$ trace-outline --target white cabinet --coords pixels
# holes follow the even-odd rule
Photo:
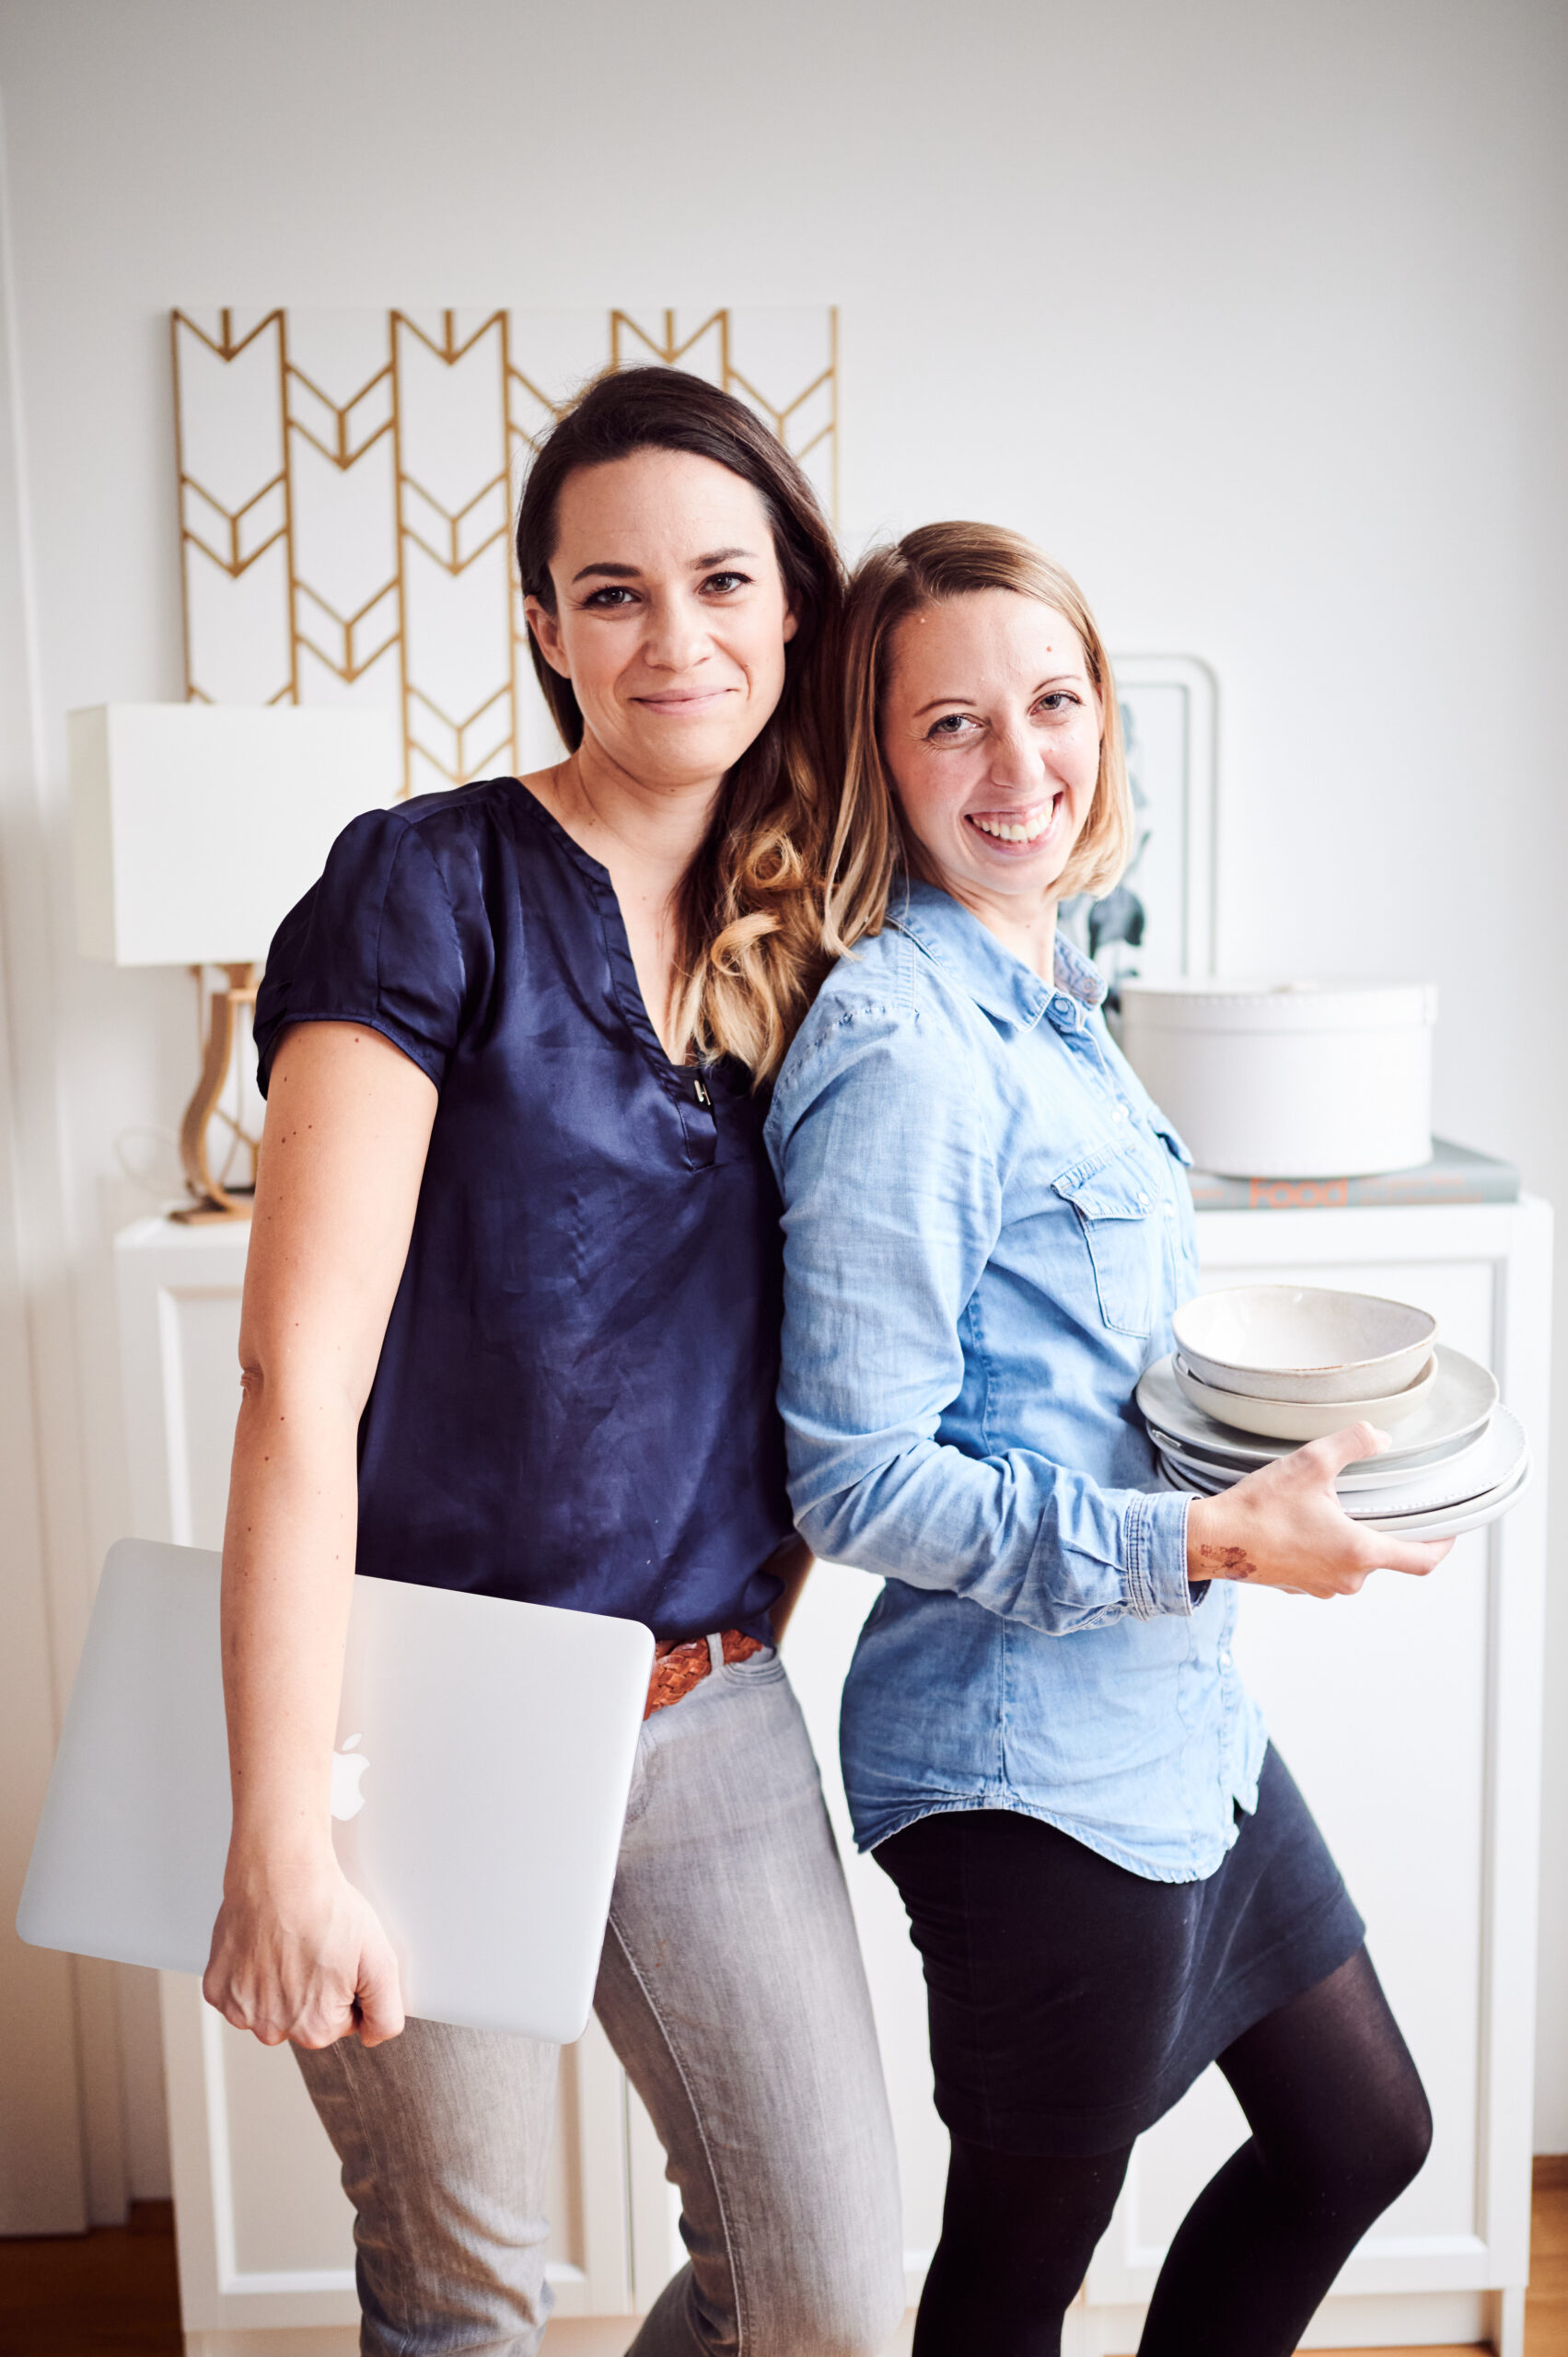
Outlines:
[[[1367,2347],[1491,2340],[1506,2357],[1520,2357],[1527,2252],[1545,1502],[1541,1480],[1504,1523],[1464,1538],[1427,1583],[1381,1573],[1359,1597],[1328,1606],[1250,1592],[1243,1601],[1242,1659],[1277,1740],[1318,1816],[1368,1924],[1371,1949],[1432,2096],[1437,2133],[1429,2165],[1350,2261],[1307,2345]],[[290,2061],[232,2034],[202,2004],[194,1985],[167,1977],[163,2002],[188,2343],[202,2357],[343,2357],[354,2346],[348,2217],[331,2155]],[[1533,1436],[1545,1437],[1551,1219],[1540,1204],[1207,1214],[1199,1220],[1206,1283],[1292,1276],[1384,1292],[1432,1307],[1450,1341],[1493,1365]],[[122,1329],[137,1531],[189,1543],[217,1543],[237,1392],[234,1345],[246,1234],[145,1222],[120,1238]],[[561,2317],[628,2316],[646,2307],[676,2259],[669,2200],[652,2131],[596,2029],[572,2053],[563,2080],[553,2268]],[[1138,2147],[1124,2194],[1068,2328],[1071,2357],[1132,2351],[1163,2247],[1193,2192],[1244,2132],[1229,2093],[1213,2071]],[[895,1892],[873,1861],[850,1859],[850,1878],[877,2006],[903,2166],[912,2297],[937,2231],[947,2148],[930,2101],[923,1985]],[[836,1770],[836,1709],[843,1671],[876,1584],[859,1573],[821,1565],[809,1584],[787,1647],[847,1855],[847,1829]],[[587,2324],[563,2327],[563,2352],[591,2345]],[[623,2325],[591,2337],[596,2356],[631,2337]]]

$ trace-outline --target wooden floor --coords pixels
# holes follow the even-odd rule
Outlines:
[[[1531,2256],[1531,2287],[1527,2305],[1526,2357],[1568,2357],[1568,2154],[1538,2159],[1532,2216]]]
[[[0,2241],[0,2357],[181,2357],[171,2212],[168,2203],[135,2204],[128,2227],[97,2231],[84,2237]],[[1532,2239],[1532,2286],[1527,2304],[1526,2357],[1568,2357],[1568,2156],[1558,2156],[1538,2163]],[[1469,2352],[1426,2349],[1418,2357],[1469,2357]],[[1364,2357],[1397,2357],[1384,2350]]]
[[[85,2236],[0,2241],[0,2357],[182,2357],[170,2203],[134,2204],[131,2223],[125,2228],[97,2230]]]

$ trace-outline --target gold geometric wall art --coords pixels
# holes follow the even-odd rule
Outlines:
[[[678,365],[745,400],[801,461],[830,515],[836,515],[839,425],[836,311],[826,308],[712,311],[178,310],[171,314],[187,698],[213,702],[376,704],[401,714],[406,793],[449,787],[505,768],[520,772],[557,758],[560,749],[529,664],[510,538],[523,472],[539,435],[584,381],[608,366]]]

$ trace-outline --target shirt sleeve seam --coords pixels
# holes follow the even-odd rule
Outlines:
[[[282,1028],[290,1028],[298,1024],[321,1023],[361,1025],[378,1033],[402,1052],[439,1088],[445,1077],[446,1055],[381,1009],[331,1005],[287,1009]]]
[[[378,1002],[384,993],[381,945],[388,903],[399,861],[407,843],[416,842],[428,862],[446,909],[460,982],[459,1020],[450,1048],[440,1051],[441,1073],[434,1076],[440,1086],[449,1057],[460,1041],[463,1028],[463,1004],[467,997],[468,968],[450,891],[441,867],[416,822],[405,821],[397,847],[389,866],[377,912],[375,954],[376,981]],[[399,1046],[405,1046],[405,1037],[395,1017],[383,1017],[378,1011],[376,1016],[367,1018]],[[428,1064],[417,1054],[413,1059],[428,1074]]]
[[[794,1093],[815,1070],[826,1053],[840,1042],[843,1034],[856,1022],[879,1016],[901,1030],[908,1028],[914,1011],[902,1009],[886,998],[855,1001],[834,1016],[830,1026],[825,1020],[818,1034],[796,1058],[792,1056],[774,1085],[773,1104]]]

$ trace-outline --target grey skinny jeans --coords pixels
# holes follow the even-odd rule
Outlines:
[[[718,1667],[683,1700],[654,1713],[643,1727],[595,2000],[596,2012],[658,2131],[679,2197],[688,2262],[666,2287],[632,2343],[633,2357],[869,2357],[892,2337],[904,2309],[900,2202],[890,2123],[866,1986],[843,1880],[804,1721],[776,1652]],[[552,2132],[559,2049],[535,2041],[411,2020],[401,2037],[366,2051],[353,2038],[296,2057],[354,2205],[363,2357],[533,2357],[549,2316],[541,2203]]]

